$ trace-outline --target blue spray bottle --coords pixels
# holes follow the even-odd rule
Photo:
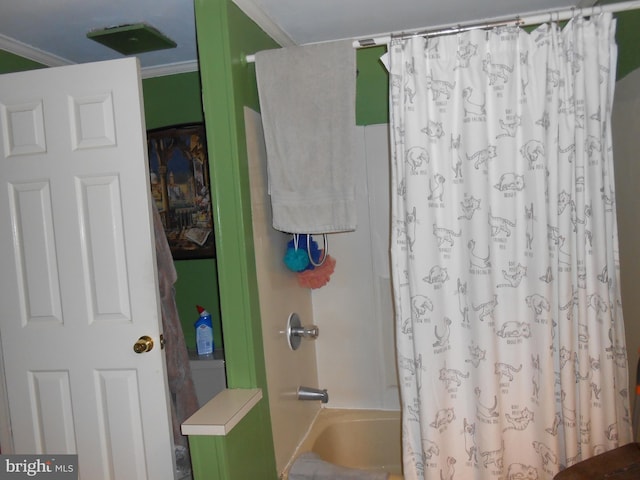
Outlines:
[[[196,334],[196,342],[197,354],[200,356],[212,356],[214,348],[213,333],[211,314],[205,310],[201,305],[196,305],[197,309],[200,315],[195,324]]]

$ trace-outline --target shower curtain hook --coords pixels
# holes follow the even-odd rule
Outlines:
[[[310,240],[311,234],[307,235],[307,251],[311,264],[316,267],[323,265],[327,257],[328,253],[328,242],[327,235],[326,232],[323,236],[323,245],[324,243],[323,255],[321,259],[318,263],[315,262],[312,256],[310,249]]]

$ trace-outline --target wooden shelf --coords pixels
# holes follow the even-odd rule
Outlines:
[[[262,398],[262,389],[225,389],[214,397],[196,412],[181,425],[181,431],[183,435],[198,435],[221,436],[227,435]]]

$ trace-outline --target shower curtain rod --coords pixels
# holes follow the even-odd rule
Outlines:
[[[432,37],[463,32],[478,29],[485,29],[503,26],[519,26],[536,25],[552,21],[558,22],[570,19],[577,16],[589,16],[605,12],[617,12],[640,9],[640,0],[628,1],[590,7],[576,7],[554,10],[548,10],[528,13],[521,15],[489,18],[480,23],[464,23],[452,24],[425,29],[419,29],[387,34],[382,36],[354,40],[353,47],[358,48],[389,44],[392,38],[407,38],[414,36]]]
[[[576,16],[589,16],[605,12],[619,12],[640,9],[640,0],[628,1],[590,7],[574,7],[566,9],[539,11],[516,16],[495,17],[487,19],[480,23],[462,23],[445,25],[426,29],[420,29],[391,33],[379,36],[353,40],[353,47],[357,49],[389,44],[392,38],[407,38],[413,36],[430,37],[458,33],[478,29],[484,29],[502,26],[517,26],[536,25],[551,21],[561,21],[568,20]],[[245,59],[247,63],[255,63],[255,55],[247,55]]]

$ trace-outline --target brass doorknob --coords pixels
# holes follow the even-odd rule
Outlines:
[[[135,343],[133,347],[134,352],[139,354],[143,353],[148,352],[153,348],[154,343],[152,338],[148,336],[141,336]]]

